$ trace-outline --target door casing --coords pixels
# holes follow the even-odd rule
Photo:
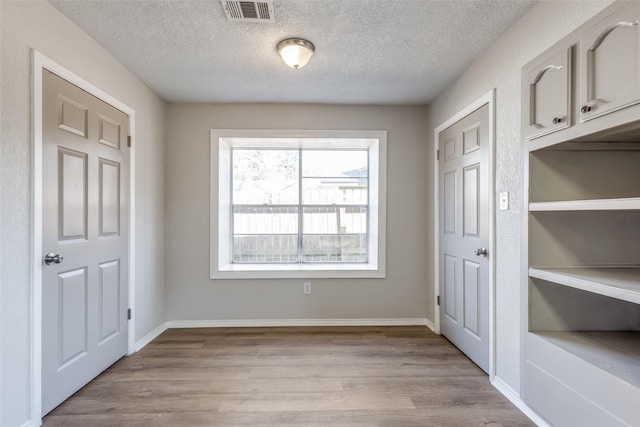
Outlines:
[[[439,174],[439,163],[437,157],[437,153],[439,146],[439,134],[468,115],[486,104],[489,106],[489,158],[487,167],[489,171],[488,177],[489,195],[488,211],[489,225],[489,297],[489,380],[494,381],[496,367],[495,348],[495,232],[495,190],[494,186],[495,178],[495,88],[482,96],[467,106],[437,127],[434,132],[433,171],[433,183],[434,205],[433,216],[434,236],[440,236],[440,210],[439,193],[440,189]],[[434,331],[440,335],[440,308],[437,303],[439,294],[440,272],[439,262],[440,256],[440,249],[439,238],[434,238],[434,274],[433,278],[434,288]]]
[[[118,100],[39,52],[32,49],[32,115],[31,119],[33,140],[32,173],[31,251],[32,255],[31,282],[32,295],[31,306],[31,422],[40,425],[42,417],[42,369],[42,260],[42,214],[42,153],[43,134],[42,125],[42,73],[44,69],[49,70],[92,95],[122,111],[129,116],[129,126],[128,133],[131,137],[132,145],[130,150],[129,177],[129,256],[128,293],[129,307],[132,311],[132,317],[128,323],[128,354],[132,354],[135,349],[135,221],[135,110]]]

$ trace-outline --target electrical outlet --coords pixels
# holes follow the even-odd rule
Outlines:
[[[311,293],[311,282],[304,282],[303,285],[303,293],[306,295],[310,295]]]

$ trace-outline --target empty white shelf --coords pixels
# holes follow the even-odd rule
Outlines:
[[[541,202],[531,202],[529,205],[529,211],[590,211],[597,210],[601,211],[616,210],[640,210],[640,197],[632,198],[595,199],[587,200],[575,200],[563,201]]]
[[[634,303],[640,304],[640,268],[529,268],[529,276],[562,285]]]
[[[595,366],[636,387],[640,387],[640,332],[628,331],[582,332],[570,331],[572,332],[534,332],[538,336],[543,338],[555,345]]]

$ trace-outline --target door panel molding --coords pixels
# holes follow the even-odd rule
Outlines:
[[[463,275],[462,282],[465,290],[464,295],[463,308],[465,313],[464,318],[464,329],[480,340],[480,330],[481,320],[479,316],[480,311],[480,300],[482,296],[479,292],[480,273],[480,264],[466,259],[463,262]],[[470,295],[474,295],[473,300],[466,297]]]
[[[58,203],[60,210],[58,214],[59,218],[58,229],[58,240],[62,241],[87,240],[87,223],[88,213],[87,184],[88,176],[87,155],[64,147],[58,147],[58,168],[61,172],[59,180],[59,198]],[[81,187],[76,183],[82,183]],[[69,209],[70,204],[73,208]]]
[[[488,250],[491,255],[489,261],[489,299],[488,303],[489,311],[489,377],[490,381],[494,380],[496,369],[495,344],[495,330],[496,326],[495,309],[495,255],[495,205],[495,190],[494,186],[495,176],[495,89],[492,89],[435,128],[434,133],[434,140],[432,161],[433,169],[434,214],[434,236],[440,236],[440,203],[439,196],[440,192],[438,152],[440,141],[440,133],[467,116],[485,105],[489,106],[489,145],[488,176],[489,198],[488,202],[489,230],[489,245]],[[440,335],[440,307],[438,303],[440,276],[445,273],[440,270],[440,246],[439,237],[435,239],[434,258],[434,274],[433,278],[434,288],[434,331]],[[469,143],[467,154],[476,150],[473,143]]]
[[[32,124],[33,146],[32,169],[31,254],[31,377],[31,422],[35,425],[40,425],[42,417],[42,270],[42,244],[43,194],[42,185],[43,149],[42,102],[43,90],[42,79],[44,70],[50,71],[99,99],[111,105],[129,116],[129,126],[128,133],[135,142],[135,110],[77,75],[63,66],[35,50],[32,50]],[[129,255],[128,292],[129,307],[135,312],[135,178],[135,143],[130,149],[129,176],[129,228],[128,251]],[[128,323],[128,355],[135,351],[135,316]],[[81,133],[81,129],[76,129],[76,134]]]
[[[480,235],[480,201],[478,196],[480,189],[480,164],[477,163],[463,168],[463,204],[462,208],[463,220],[463,225],[462,234],[465,236],[471,236],[476,237]],[[467,191],[473,188],[474,192]]]
[[[455,295],[456,291],[455,285],[456,281],[456,265],[457,261],[456,257],[445,253],[444,255],[444,269],[443,273],[444,277],[444,281],[445,305],[444,304],[445,311],[445,315],[449,317],[453,323],[457,323],[457,316],[455,303],[456,299]],[[449,298],[450,295],[454,298]]]
[[[58,338],[60,351],[56,365],[57,370],[61,370],[74,361],[86,354],[88,349],[87,322],[88,277],[87,268],[83,267],[74,270],[63,272],[58,275],[58,299],[57,303],[60,308],[58,312],[60,316],[57,320],[59,324],[64,325],[60,329],[60,334]],[[65,334],[64,331],[70,329],[64,327],[65,324],[74,325],[75,332],[74,336]]]

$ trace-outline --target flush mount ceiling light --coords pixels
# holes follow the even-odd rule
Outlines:
[[[277,45],[277,49],[284,62],[289,66],[295,69],[301,68],[306,65],[313,54],[315,50],[314,44],[306,40],[297,38],[284,39]]]

